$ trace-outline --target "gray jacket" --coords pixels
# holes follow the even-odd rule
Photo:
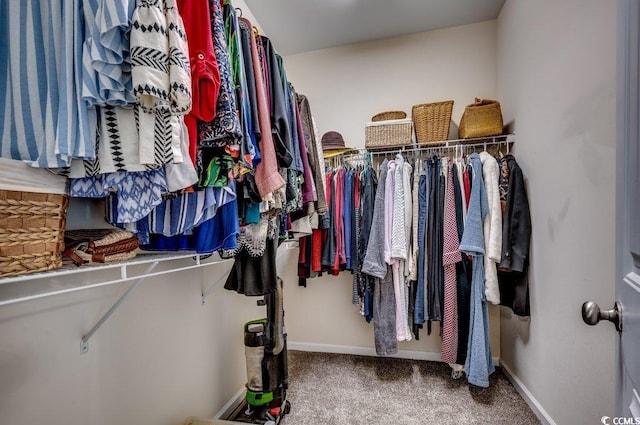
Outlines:
[[[388,167],[388,160],[385,159],[381,165],[374,205],[374,214],[367,249],[362,268],[362,272],[378,278],[383,279],[387,273],[387,264],[384,257],[385,238],[384,219],[385,191],[385,183]]]

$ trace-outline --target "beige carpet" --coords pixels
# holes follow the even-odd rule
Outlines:
[[[341,424],[364,425],[391,424],[395,425],[456,424],[516,424],[520,425],[541,424],[499,368],[490,378],[490,387],[485,389],[469,385],[465,378],[452,380],[449,365],[443,363],[389,358],[289,351],[289,386],[288,397],[292,406],[290,414],[283,419],[281,425],[337,425]]]

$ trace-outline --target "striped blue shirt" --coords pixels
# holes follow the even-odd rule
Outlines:
[[[131,20],[135,7],[135,0],[83,0],[83,6],[85,30],[82,52],[83,71],[82,76],[82,95],[89,105],[112,105],[116,106],[133,105],[136,101],[133,91],[128,34],[131,28]]]
[[[72,157],[91,158],[95,156],[94,136],[95,132],[95,113],[86,108],[80,93],[82,34],[84,30],[81,21],[81,0],[24,1],[0,0],[0,82],[4,88],[0,102],[0,156],[27,161],[31,166],[54,168],[68,166]]]

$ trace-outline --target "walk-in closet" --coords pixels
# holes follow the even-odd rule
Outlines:
[[[395,1],[333,0],[326,2],[282,0],[0,0],[0,385],[0,424],[110,425],[337,424],[557,424],[640,423],[636,275],[637,144],[640,6],[629,0],[455,0]]]

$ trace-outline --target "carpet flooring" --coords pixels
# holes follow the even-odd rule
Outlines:
[[[450,367],[444,363],[423,361],[337,354],[301,352],[292,350],[288,352],[289,370],[289,388],[287,396],[291,403],[291,413],[281,421],[281,425],[310,425],[327,424],[372,425],[383,424],[404,425],[493,424],[516,424],[521,425],[540,424],[538,419],[499,368],[490,378],[490,388],[480,388],[469,385],[464,377],[456,380],[452,379]]]

